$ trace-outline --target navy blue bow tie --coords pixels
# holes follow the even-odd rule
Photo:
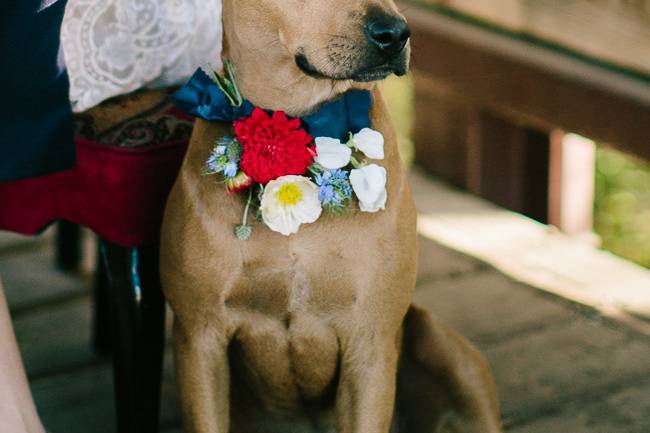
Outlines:
[[[360,91],[354,90],[346,93],[339,98],[322,106],[314,113],[301,118],[309,133],[314,137],[331,137],[346,140],[350,132],[355,133],[362,129],[372,127],[369,113],[372,103],[371,93],[367,91]],[[231,105],[227,97],[219,87],[203,70],[197,69],[188,83],[176,92],[172,97],[173,102],[181,109],[191,115],[210,121],[216,121],[233,122],[241,118],[250,116],[254,107],[249,101],[245,101],[242,105],[238,107]]]

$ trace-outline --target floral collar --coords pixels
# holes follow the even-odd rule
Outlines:
[[[217,139],[206,163],[205,174],[219,176],[230,194],[248,192],[242,223],[235,225],[235,235],[242,240],[250,238],[252,227],[248,221],[251,211],[272,230],[287,236],[297,233],[301,225],[315,222],[323,213],[342,214],[352,210],[355,195],[360,210],[364,212],[377,212],[384,209],[387,200],[385,167],[367,163],[366,159],[384,159],[384,139],[382,134],[372,129],[369,114],[373,102],[369,91],[350,91],[335,101],[325,104],[313,114],[299,118],[290,118],[282,111],[271,112],[255,107],[243,98],[238,90],[232,66],[227,61],[224,76],[198,69],[188,83],[173,96],[174,103],[188,113],[206,120],[232,122],[234,135]]]
[[[177,91],[172,98],[176,106],[191,115],[210,121],[233,122],[251,115],[255,107],[248,101],[243,99],[238,93],[231,97],[228,92],[223,91],[219,82],[227,86],[225,79],[213,73],[209,73],[199,68],[195,72],[187,84]],[[351,130],[355,132],[371,126],[369,115],[372,104],[372,98],[369,91],[350,91],[334,101],[324,104],[312,114],[300,118],[309,134],[315,137],[325,136],[338,138],[343,141]],[[232,90],[236,91],[233,80]]]

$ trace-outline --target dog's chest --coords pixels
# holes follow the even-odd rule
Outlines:
[[[354,285],[345,284],[347,271],[340,269],[338,273],[333,270],[338,267],[336,257],[323,257],[317,261],[329,262],[333,268],[328,271],[326,266],[317,267],[310,255],[303,255],[299,251],[278,249],[271,254],[261,254],[249,257],[238,281],[226,295],[225,306],[232,323],[236,324],[231,354],[234,358],[232,365],[241,365],[238,375],[264,407],[274,411],[296,410],[307,401],[322,399],[332,388],[338,364],[339,347],[334,323],[349,311],[355,300]]]
[[[243,322],[233,340],[231,347],[231,366],[236,365],[236,375],[260,404],[270,411],[282,413],[287,412],[300,411],[305,402],[320,402],[333,389],[339,358],[339,349],[337,337],[333,329],[322,319],[308,313],[289,313],[283,321],[265,317],[251,317]]]
[[[288,315],[305,313],[329,316],[342,313],[353,305],[357,296],[358,284],[355,284],[356,273],[351,265],[350,260],[338,251],[324,248],[313,250],[301,247],[268,245],[264,248],[252,248],[248,251],[242,251],[236,279],[224,295],[226,309],[235,313],[243,312],[256,314],[284,321]]]

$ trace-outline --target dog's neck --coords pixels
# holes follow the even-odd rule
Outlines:
[[[366,83],[357,83],[349,80],[343,81],[313,78],[306,75],[297,67],[293,59],[279,43],[270,43],[266,49],[252,47],[243,47],[228,40],[225,35],[223,58],[232,62],[237,76],[237,84],[243,96],[257,106],[274,111],[284,111],[291,116],[299,117],[312,112],[322,104],[337,97],[351,89],[360,89],[371,90],[374,85]]]

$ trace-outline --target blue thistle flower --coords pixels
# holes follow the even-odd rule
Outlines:
[[[235,138],[229,137],[225,137],[216,141],[215,145],[206,163],[207,174],[217,174],[221,173],[226,177],[232,178],[237,175],[239,168],[238,164],[241,156],[241,146]]]
[[[239,168],[237,163],[235,162],[230,161],[224,166],[223,171],[224,176],[229,177],[234,177],[237,175],[238,169]]]
[[[323,204],[340,204],[340,198],[336,192],[333,186],[328,184],[320,185],[319,192],[319,198]]]
[[[206,163],[206,168],[209,173],[217,173],[222,170],[222,166],[224,153],[219,150],[220,146],[216,146],[211,153]]]
[[[349,172],[339,169],[322,172],[315,175],[314,180],[319,187],[319,198],[323,206],[329,210],[335,211],[344,209],[348,202],[352,196],[352,188],[349,179]]]

